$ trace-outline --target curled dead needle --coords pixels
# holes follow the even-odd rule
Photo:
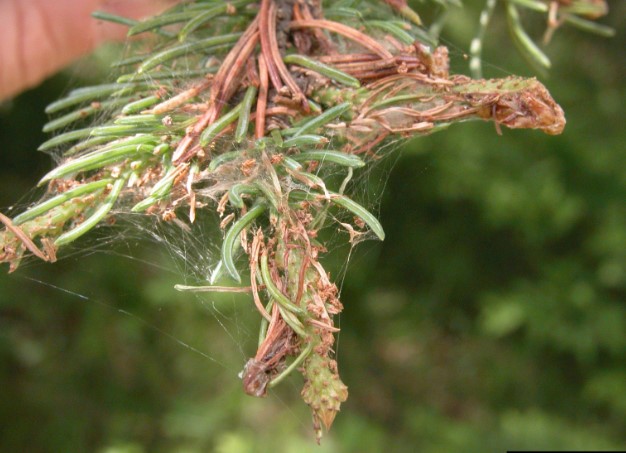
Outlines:
[[[41,251],[27,234],[20,228],[12,223],[11,219],[10,219],[0,212],[0,220],[6,227],[9,230],[17,237],[28,250],[36,256],[44,261],[48,262],[53,261],[46,254]]]

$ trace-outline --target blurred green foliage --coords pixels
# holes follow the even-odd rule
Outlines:
[[[548,50],[555,67],[545,84],[567,113],[568,125],[563,136],[551,137],[527,131],[504,131],[502,138],[486,123],[467,124],[406,144],[389,175],[393,157],[370,174],[371,193],[385,191],[379,213],[388,235],[384,243],[362,243],[352,255],[341,293],[345,308],[337,348],[344,381],[350,386],[350,397],[321,447],[315,446],[307,408],[299,401],[297,377],[262,401],[243,395],[237,375],[254,346],[258,317],[248,298],[229,295],[195,297],[172,290],[183,278],[180,270],[153,246],[138,246],[134,236],[105,235],[81,242],[92,254],[76,248],[53,266],[32,262],[14,275],[0,274],[0,451],[201,452],[413,452],[431,453],[504,451],[508,449],[617,449],[626,447],[626,162],[624,26],[626,3],[614,1],[609,22],[619,31],[613,41],[560,29]],[[15,202],[24,204],[38,197],[31,189],[50,164],[48,156],[37,154],[44,106],[77,81],[58,76],[0,108],[0,204],[4,213]],[[486,40],[487,75],[530,74],[497,25]],[[460,47],[468,43],[476,27],[478,8],[453,12],[443,36]],[[335,272],[342,272],[345,256],[336,252]],[[455,67],[464,69],[466,62],[457,54]]]

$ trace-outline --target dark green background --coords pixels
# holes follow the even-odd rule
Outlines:
[[[172,290],[192,270],[169,258],[166,248],[142,241],[138,233],[118,225],[77,243],[54,266],[30,261],[13,275],[0,274],[0,451],[217,452],[494,452],[509,449],[616,449],[626,447],[626,168],[624,2],[615,1],[609,22],[619,31],[612,41],[569,29],[560,30],[548,50],[555,66],[545,84],[565,111],[569,123],[563,135],[553,138],[537,132],[505,130],[501,138],[488,123],[468,123],[409,143],[368,175],[369,186],[357,191],[361,196],[384,191],[379,210],[388,237],[384,243],[366,242],[353,251],[342,289],[343,311],[337,350],[343,378],[351,394],[321,447],[315,446],[308,409],[299,399],[300,377],[296,376],[263,401],[243,395],[237,374],[253,351],[258,319],[250,300],[231,296],[193,296]],[[0,108],[0,206],[5,213],[38,197],[31,187],[52,166],[49,157],[34,151],[43,140],[44,106],[73,86],[98,75],[103,57],[79,63],[77,72],[57,76]],[[500,14],[486,39],[487,76],[532,75],[506,35]],[[452,45],[454,68],[466,71],[462,53],[475,31],[478,9],[453,14],[444,35]],[[341,277],[346,249],[337,249],[328,265]],[[198,232],[194,249],[215,249],[207,232]],[[201,268],[206,263],[190,256],[189,264]]]

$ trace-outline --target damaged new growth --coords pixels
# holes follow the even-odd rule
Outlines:
[[[416,13],[402,0],[355,1],[350,8],[333,7],[336,2],[313,0],[233,0],[229,2],[185,1],[159,16],[131,26],[129,34],[152,32],[158,45],[116,64],[126,72],[114,83],[77,89],[47,110],[60,116],[45,126],[50,132],[73,124],[77,128],[46,141],[40,150],[60,150],[61,162],[40,181],[49,187],[43,200],[15,218],[0,217],[5,228],[0,232],[0,259],[14,271],[27,253],[54,262],[57,249],[77,239],[111,216],[134,212],[161,217],[162,221],[194,222],[198,210],[215,210],[221,217],[225,236],[218,276],[229,277],[248,291],[261,316],[258,352],[247,363],[242,374],[244,392],[261,397],[295,368],[304,375],[303,399],[311,408],[317,438],[330,426],[348,394],[334,358],[335,318],[342,310],[337,287],[323,265],[325,248],[316,235],[334,221],[350,233],[351,242],[364,235],[384,239],[383,227],[374,215],[343,192],[346,184],[337,185],[331,174],[343,173],[347,178],[383,156],[389,141],[437,132],[456,122],[475,119],[493,122],[498,133],[501,127],[535,129],[558,135],[566,124],[562,110],[538,80],[515,77],[487,80],[449,74],[447,48],[433,46]],[[105,122],[91,127],[84,120],[103,107],[110,113]],[[208,286],[207,290],[228,291],[228,286]],[[241,268],[246,267],[249,281],[242,283]],[[247,266],[239,254],[247,255]]]

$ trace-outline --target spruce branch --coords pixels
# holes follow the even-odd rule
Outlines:
[[[594,21],[608,14],[608,5],[605,0],[499,0],[504,5],[507,25],[513,42],[526,61],[540,74],[545,74],[552,64],[549,58],[526,30],[521,18],[520,9],[545,15],[546,28],[542,40],[542,45],[548,45],[558,28],[564,25],[571,25],[584,31],[606,37],[614,36],[614,30],[606,25],[600,24]],[[472,41],[470,48],[470,69],[474,78],[482,78],[482,52],[486,33],[495,11],[498,0],[486,0],[485,6],[480,15],[478,33]]]
[[[327,176],[340,172],[348,176],[380,158],[384,142],[436,132],[463,120],[491,120],[499,133],[501,127],[535,129],[559,135],[565,124],[563,112],[538,80],[515,77],[487,80],[449,74],[447,48],[430,46],[431,37],[419,27],[420,19],[403,1],[356,1],[350,9],[314,0],[235,0],[228,2],[200,1],[182,2],[159,16],[138,23],[104,15],[97,16],[130,25],[129,34],[153,33],[157,43],[116,64],[126,72],[115,82],[71,91],[65,98],[50,105],[47,111],[59,115],[44,127],[51,132],[72,125],[75,129],[48,140],[39,149],[59,152],[60,164],[40,180],[49,187],[44,199],[13,219],[0,217],[5,227],[0,233],[0,262],[7,262],[13,272],[27,253],[53,262],[57,249],[79,238],[112,215],[140,212],[167,220],[185,216],[193,224],[198,209],[214,209],[223,219],[221,226],[225,232],[218,275],[227,276],[248,290],[262,318],[258,352],[247,362],[243,374],[244,391],[262,397],[296,367],[304,376],[303,400],[311,407],[317,436],[330,427],[348,393],[333,357],[334,317],[342,311],[337,288],[322,265],[325,246],[317,241],[318,232],[335,220],[327,210],[343,213],[338,221],[354,242],[362,235],[384,239],[383,227],[375,216],[351,198]],[[248,257],[249,284],[241,282],[240,250]],[[90,117],[107,112],[104,122],[90,126]],[[211,282],[208,290],[228,290]]]

